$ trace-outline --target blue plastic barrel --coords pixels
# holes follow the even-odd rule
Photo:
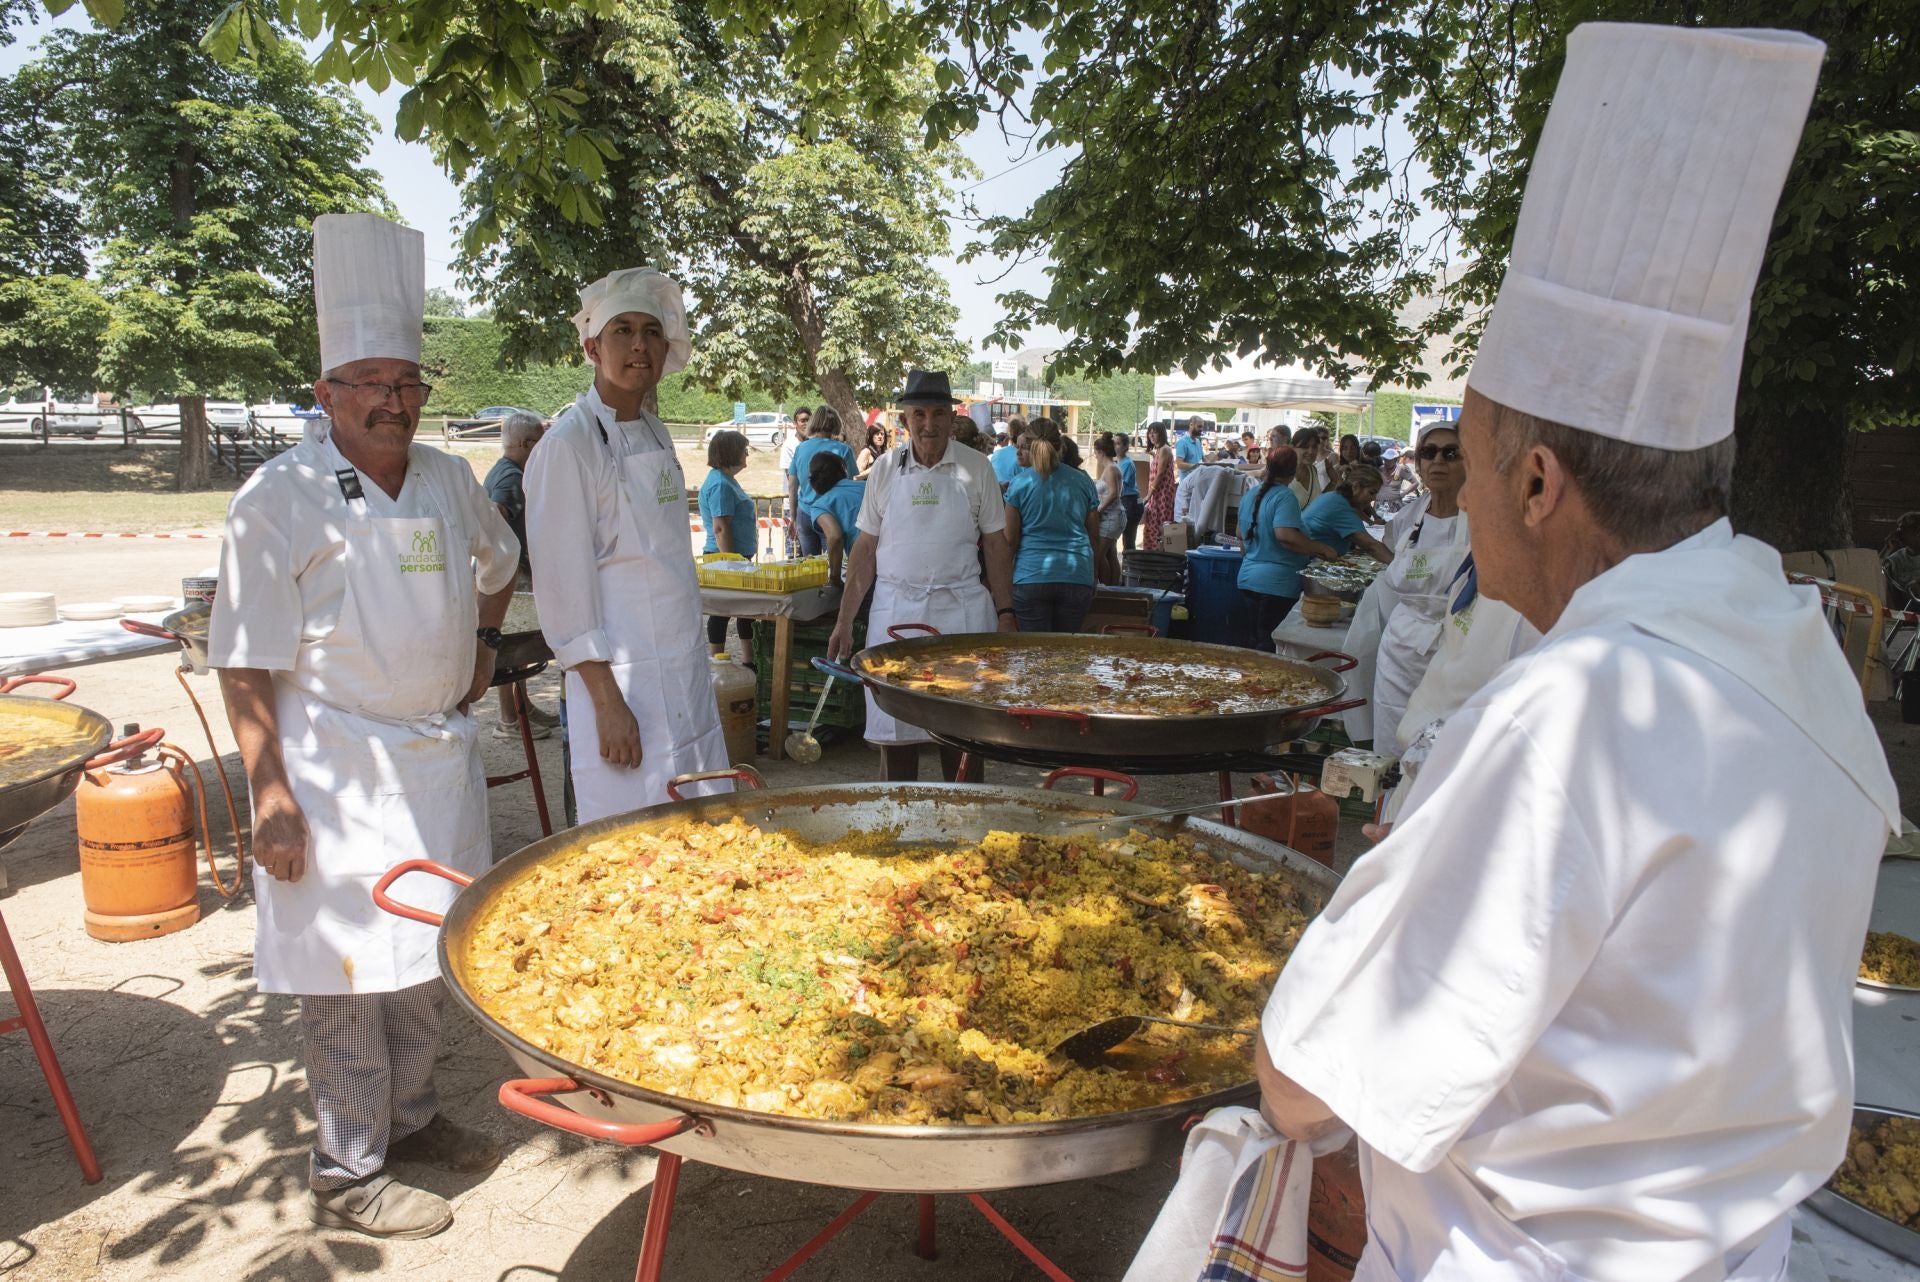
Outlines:
[[[1191,617],[1191,640],[1217,644],[1243,644],[1250,626],[1249,606],[1236,584],[1243,556],[1243,550],[1204,545],[1188,552],[1187,604]]]

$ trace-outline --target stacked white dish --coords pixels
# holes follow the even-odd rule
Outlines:
[[[59,616],[63,621],[74,622],[111,620],[119,617],[122,612],[121,606],[112,600],[103,602],[86,602],[64,605],[59,608]]]
[[[179,607],[179,598],[171,596],[151,594],[120,596],[114,601],[121,611],[128,614],[152,614],[170,612]]]
[[[25,592],[17,591],[0,593],[0,627],[23,627],[52,625],[58,618],[54,593],[48,592]]]

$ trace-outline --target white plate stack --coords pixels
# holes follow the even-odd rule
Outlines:
[[[146,594],[117,597],[115,601],[121,612],[128,614],[158,614],[171,612],[179,607],[179,599],[171,596]]]
[[[0,627],[23,627],[51,625],[57,621],[55,595],[50,592],[0,592]]]
[[[110,620],[118,618],[122,612],[121,608],[115,601],[71,603],[58,608],[61,620],[68,622],[86,622]]]

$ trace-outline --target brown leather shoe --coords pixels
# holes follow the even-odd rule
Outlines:
[[[442,1114],[436,1114],[425,1126],[388,1146],[387,1157],[391,1160],[415,1162],[456,1173],[475,1173],[491,1169],[502,1160],[503,1151],[478,1132],[454,1123]]]
[[[450,1226],[454,1217],[450,1203],[436,1194],[401,1183],[384,1170],[347,1187],[331,1190],[309,1190],[310,1216],[314,1224],[324,1228],[348,1230],[386,1239],[415,1239],[433,1236]]]

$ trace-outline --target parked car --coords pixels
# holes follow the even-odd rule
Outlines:
[[[50,428],[50,434],[79,436],[84,439],[94,439],[108,425],[117,423],[117,411],[103,410],[93,400],[61,400],[57,396],[50,398],[43,390],[38,397],[15,397],[0,405],[0,428],[12,432],[24,432],[37,436]]]
[[[488,406],[465,418],[449,419],[446,425],[447,438],[469,439],[494,437],[499,435],[504,420],[513,415],[522,413],[530,415],[541,420],[543,426],[551,426],[551,419],[533,410],[515,406]]]
[[[746,436],[750,445],[768,449],[777,448],[781,434],[791,426],[791,418],[783,413],[763,411],[748,413],[742,423],[728,421],[714,424],[705,429],[702,445],[710,443],[720,431],[740,431]]]
[[[177,401],[160,402],[128,407],[129,424],[135,432],[149,436],[158,435],[169,436],[178,435],[180,428],[180,409]],[[249,407],[240,402],[209,399],[204,405],[210,431],[230,439],[237,439],[245,434],[249,425]]]

